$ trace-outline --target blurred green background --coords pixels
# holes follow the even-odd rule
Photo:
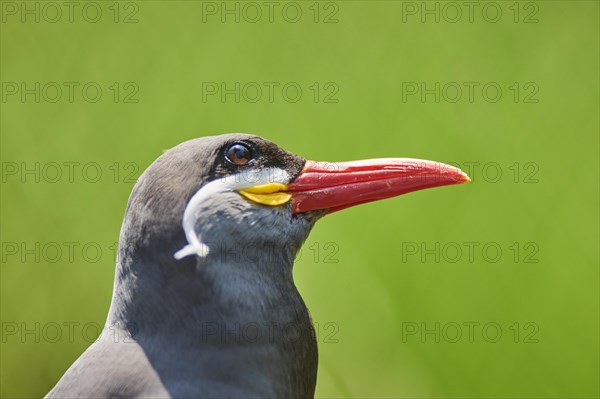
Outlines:
[[[415,157],[455,163],[471,174],[473,184],[429,190],[336,213],[320,221],[307,242],[295,267],[295,279],[320,332],[317,397],[506,398],[591,398],[599,396],[599,225],[599,3],[595,1],[475,2],[472,9],[462,3],[373,1],[272,3],[164,1],[74,3],[73,10],[63,3],[2,1],[1,42],[2,265],[1,270],[1,397],[18,398],[42,397],[97,335],[108,311],[114,272],[114,247],[133,180],[164,150],[193,137],[230,132],[257,133],[308,159],[336,161],[377,157]],[[231,93],[222,97],[221,84]]]

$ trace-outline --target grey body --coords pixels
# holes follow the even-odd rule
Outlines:
[[[215,196],[206,206],[196,227],[211,250],[207,258],[192,256],[176,261],[172,255],[187,243],[181,223],[186,203],[204,184],[236,171],[221,162],[221,152],[225,144],[248,139],[260,147],[260,157],[252,167],[259,168],[273,164],[287,170],[292,177],[300,173],[305,161],[256,136],[227,135],[192,140],[169,150],[154,162],[141,176],[130,197],[121,231],[113,297],[105,328],[100,338],[75,362],[49,394],[48,398],[139,397],[197,398],[202,397],[313,397],[315,388],[317,368],[317,346],[309,313],[293,282],[292,268],[294,259],[320,213],[310,213],[292,216],[290,204],[278,207],[269,207],[252,203],[236,192]]]

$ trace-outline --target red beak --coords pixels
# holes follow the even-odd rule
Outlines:
[[[333,163],[307,161],[303,170],[288,186],[288,193],[292,195],[292,207],[293,213],[299,213],[327,209],[328,214],[351,206],[396,196],[414,191],[441,186],[465,183],[470,181],[469,177],[458,168],[442,163],[424,160],[404,158],[387,158]]]

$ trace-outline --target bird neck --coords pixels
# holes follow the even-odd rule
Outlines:
[[[194,256],[177,261],[169,254],[162,254],[141,248],[133,252],[131,245],[120,245],[113,295],[107,326],[117,325],[133,334],[177,334],[184,330],[200,330],[216,325],[228,326],[269,325],[276,323],[304,323],[306,320],[295,320],[300,315],[307,316],[307,310],[293,282],[292,269],[296,248],[280,248],[265,242],[262,245],[246,245],[244,249],[228,247],[214,249],[204,258]]]

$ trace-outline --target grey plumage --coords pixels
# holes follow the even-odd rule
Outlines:
[[[321,212],[311,212],[293,216],[289,204],[278,207],[256,206],[234,191],[213,197],[203,205],[202,217],[195,226],[210,248],[210,253],[204,258],[192,256],[176,261],[172,255],[187,244],[181,223],[187,201],[206,183],[235,172],[235,168],[221,162],[221,153],[225,145],[238,141],[250,141],[261,150],[253,169],[275,165],[284,169],[293,177],[302,171],[305,160],[287,152],[260,137],[237,134],[202,138],[186,142],[164,153],[141,176],[131,194],[121,230],[112,303],[102,336],[71,366],[47,398],[138,397],[196,398],[201,397],[313,397],[315,388],[317,367],[317,348],[309,313],[294,284],[292,272],[293,259]]]

